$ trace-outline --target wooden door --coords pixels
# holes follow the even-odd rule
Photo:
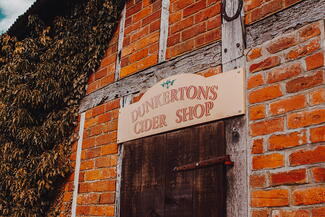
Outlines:
[[[183,129],[163,134],[140,139],[125,143],[122,171],[121,204],[121,217],[225,217],[226,203],[226,192],[225,169],[224,165],[215,165],[197,169],[181,171],[174,171],[174,168],[184,165],[216,157],[225,155],[225,141],[224,123],[220,121],[202,125]]]

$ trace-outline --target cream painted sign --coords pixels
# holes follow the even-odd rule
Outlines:
[[[188,74],[183,74],[172,76],[161,81],[152,87],[144,94],[139,102],[130,105],[120,110],[118,128],[118,143],[124,142],[151,135],[202,123],[233,116],[245,114],[244,73],[243,69],[238,69],[206,78],[200,75]]]

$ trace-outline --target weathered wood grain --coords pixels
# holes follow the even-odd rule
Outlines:
[[[222,30],[222,57],[223,71],[227,71],[242,67],[242,61],[235,61],[238,59],[242,59],[244,52],[245,46],[243,22],[243,17],[239,16],[238,18],[229,22],[223,19]],[[234,15],[238,8],[238,0],[226,0],[226,10],[229,17]]]
[[[212,44],[166,62],[161,63],[138,73],[122,79],[99,90],[87,96],[81,101],[80,112],[82,112],[92,108],[105,102],[131,94],[136,93],[149,88],[160,80],[175,74],[186,73],[196,73],[214,66],[221,64],[221,42],[219,41],[213,44]]]
[[[248,216],[248,198],[247,169],[247,150],[250,150],[247,146],[246,139],[247,131],[246,124],[246,120],[245,116],[238,116],[226,120],[226,128],[225,130],[226,134],[227,148],[226,153],[231,156],[231,160],[234,162],[234,166],[228,168],[227,173],[227,216],[232,217],[243,217]]]
[[[263,43],[291,30],[296,29],[302,26],[325,18],[325,0],[305,0],[289,8],[279,12],[258,22],[253,24],[246,27],[247,39],[247,48],[251,48]]]

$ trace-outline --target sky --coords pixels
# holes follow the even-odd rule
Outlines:
[[[32,4],[36,0],[0,0],[0,33],[4,32],[12,25],[19,15],[23,14]]]

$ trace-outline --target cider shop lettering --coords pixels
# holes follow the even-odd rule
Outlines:
[[[159,114],[151,118],[146,118],[146,114],[159,108],[172,103],[184,101],[184,100],[203,101],[200,103],[198,103],[192,106],[183,107],[176,110],[175,114],[167,114],[175,117],[174,120],[176,124],[180,124],[187,121],[195,119],[199,119],[203,117],[210,116],[212,110],[214,106],[214,102],[218,97],[218,86],[214,85],[210,86],[197,86],[191,85],[169,90],[154,96],[149,99],[145,101],[137,107],[130,113],[133,126],[133,130],[135,134],[140,134],[155,129],[166,127],[168,126],[166,119],[166,114]]]

